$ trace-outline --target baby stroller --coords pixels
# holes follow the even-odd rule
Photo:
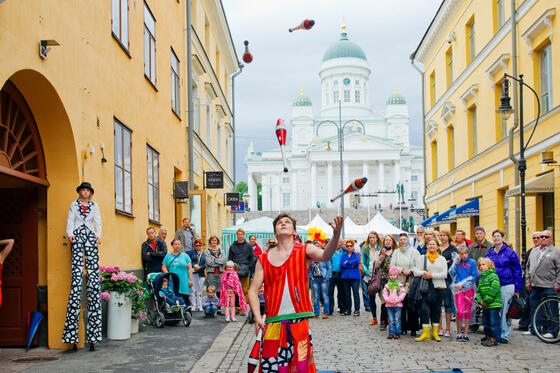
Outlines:
[[[470,332],[472,333],[476,333],[479,329],[482,324],[482,307],[478,301],[474,300],[473,301],[472,306],[475,310],[474,315],[475,317],[471,320],[471,324],[469,328]]]
[[[152,273],[148,274],[147,279],[148,288],[152,295],[153,299],[153,309],[150,310],[151,319],[155,321],[155,325],[159,328],[163,328],[166,323],[171,324],[176,324],[181,321],[186,328],[191,324],[192,318],[191,307],[183,305],[177,306],[170,306],[163,298],[158,295],[162,284],[163,279],[167,279],[170,285],[172,284],[172,290],[177,295],[180,287],[180,282],[179,278],[176,274],[168,272],[169,273]]]

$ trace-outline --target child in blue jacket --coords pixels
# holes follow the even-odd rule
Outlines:
[[[470,323],[472,302],[475,295],[475,284],[478,274],[477,264],[473,259],[469,258],[469,251],[467,247],[462,246],[458,248],[458,254],[455,258],[454,262],[449,270],[449,274],[453,279],[451,286],[452,291],[455,296],[455,302],[457,310],[456,316],[457,328],[457,333],[456,340],[466,342],[470,340],[468,335]],[[463,319],[464,321],[464,333],[461,332],[463,327]]]

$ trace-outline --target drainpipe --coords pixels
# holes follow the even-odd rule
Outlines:
[[[242,71],[244,64],[238,63],[239,70],[231,76],[232,85],[231,83],[232,90],[232,94],[231,98],[232,104],[232,128],[233,132],[232,145],[232,152],[233,152],[232,156],[233,168],[232,172],[233,180],[233,188],[232,192],[236,192],[236,125],[235,96],[235,79]],[[236,214],[234,211],[232,214],[232,225],[236,225]]]
[[[422,101],[422,129],[423,147],[425,153],[426,151],[426,144],[425,121],[425,104],[424,91],[425,87],[423,71],[418,67],[414,64],[415,54],[411,54],[410,57],[412,67],[419,73],[421,77]],[[424,204],[425,214],[424,218],[429,217],[428,210],[428,205],[426,200],[427,192],[427,185],[426,162],[426,155],[424,152],[423,163],[423,177],[424,191],[422,199]]]
[[[519,174],[517,171],[517,165],[518,161],[514,155],[514,131],[519,127],[518,106],[518,94],[517,81],[512,78],[513,87],[512,91],[513,105],[515,109],[513,113],[513,125],[509,131],[509,159],[513,162],[515,170],[514,175],[514,181],[515,185],[519,185]],[[517,48],[516,11],[515,0],[511,0],[511,5],[512,13],[510,21],[511,23],[511,37],[512,43],[511,47],[512,53],[512,75],[517,78],[517,61],[518,57],[517,52]],[[518,251],[520,246],[520,200],[517,195],[515,198],[515,226],[516,238],[515,243],[516,251]]]
[[[193,111],[192,88],[192,36],[191,13],[191,1],[186,1],[186,23],[185,27],[187,43],[186,53],[187,55],[185,59],[187,64],[187,84],[188,100],[187,104],[188,130],[188,149],[189,179],[188,186],[190,191],[194,189],[193,150]],[[191,202],[190,206],[192,206]]]

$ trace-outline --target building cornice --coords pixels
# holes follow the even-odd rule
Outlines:
[[[542,31],[546,28],[548,28],[548,32],[547,36],[550,40],[552,37],[552,21],[555,15],[555,8],[550,8],[543,13],[521,36],[528,46],[528,54],[532,56],[533,48],[533,41],[536,36]]]
[[[491,83],[491,87],[493,88],[495,84],[495,77],[498,72],[502,69],[506,72],[507,72],[507,66],[510,59],[510,55],[509,53],[505,53],[500,56],[497,59],[486,71],[486,73]]]

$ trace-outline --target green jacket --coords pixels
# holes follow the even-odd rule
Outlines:
[[[501,290],[499,278],[495,270],[493,268],[481,273],[481,277],[479,281],[479,284],[476,290],[476,301],[479,302],[483,301],[488,305],[483,307],[482,305],[483,309],[498,308],[502,308],[501,295]]]

